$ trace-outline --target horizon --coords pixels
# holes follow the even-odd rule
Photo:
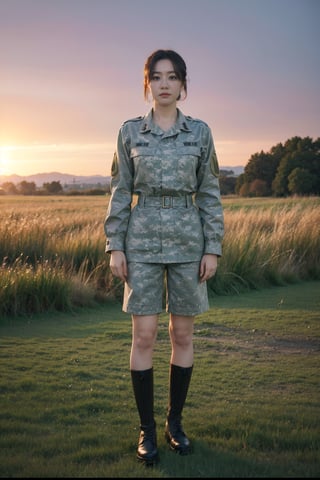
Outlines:
[[[13,176],[24,177],[32,176],[49,175],[56,175],[54,174],[61,175],[75,176],[96,177],[100,177],[98,176],[107,177],[111,177],[111,173],[107,174],[94,173],[82,174],[77,174],[68,172],[56,171],[45,171],[41,172],[33,173],[23,175],[15,173],[5,174],[0,173],[0,177],[9,177]],[[220,170],[225,170],[225,169],[229,170],[236,169],[243,169],[246,167],[242,165],[235,165],[233,166],[227,165],[223,167],[220,167]]]
[[[188,64],[188,98],[177,104],[183,113],[206,121],[212,131],[220,169],[235,165],[244,167],[254,153],[267,152],[274,146],[296,136],[317,139],[320,135],[320,64],[318,60],[320,5],[318,0],[233,0],[162,0],[160,14],[154,7],[160,5],[150,0],[69,0],[65,3],[40,0],[0,0],[0,54],[2,70],[0,81],[1,124],[0,135],[0,176],[30,176],[42,171],[64,171],[68,175],[92,176],[91,171],[97,171],[96,175],[109,176],[119,128],[127,119],[146,114],[152,106],[143,100],[143,66],[148,55],[157,48],[171,48],[179,52]],[[163,36],[164,20],[167,32]]]

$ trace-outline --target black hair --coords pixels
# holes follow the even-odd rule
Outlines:
[[[144,70],[144,97],[146,100],[148,91],[148,86],[155,68],[156,63],[160,60],[170,60],[173,66],[175,74],[176,74],[178,79],[181,81],[186,95],[187,95],[187,71],[186,64],[183,58],[176,52],[172,50],[158,49],[149,55],[145,63]]]

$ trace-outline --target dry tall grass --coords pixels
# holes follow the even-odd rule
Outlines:
[[[278,284],[319,278],[320,268],[320,207],[317,201],[310,199],[308,203],[281,204],[267,208],[256,207],[248,209],[244,207],[236,210],[225,208],[225,225],[224,252],[220,261],[219,270],[220,276],[237,278],[236,282],[227,280],[223,282],[225,288],[232,285],[245,284],[252,288],[266,284]]]
[[[0,197],[0,258],[1,262],[0,289],[0,315],[28,314],[49,309],[67,309],[77,306],[87,306],[93,302],[121,296],[123,286],[111,276],[108,263],[108,256],[104,252],[105,240],[103,226],[108,197]],[[217,294],[228,294],[247,289],[320,278],[320,198],[264,199],[232,199],[223,199],[225,215],[225,238],[217,275],[209,284],[209,289]]]

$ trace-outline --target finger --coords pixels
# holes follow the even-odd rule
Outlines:
[[[200,262],[199,275],[200,277],[204,277],[203,276],[205,272],[205,269],[203,264],[201,263]]]
[[[122,269],[116,268],[118,267],[114,267],[110,269],[112,270],[111,271],[114,276],[122,280],[124,280],[123,273],[122,274]]]

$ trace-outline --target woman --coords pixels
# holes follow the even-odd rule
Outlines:
[[[130,367],[133,389],[140,420],[140,434],[137,451],[137,459],[150,465],[158,460],[156,425],[154,417],[153,376],[153,352],[157,336],[158,316],[162,311],[163,289],[166,285],[166,310],[170,314],[169,331],[171,350],[169,377],[169,397],[165,431],[165,437],[171,449],[183,455],[191,453],[191,444],[182,427],[182,414],[193,369],[193,332],[195,315],[205,311],[209,308],[206,283],[216,272],[218,259],[220,255],[224,229],[218,177],[219,170],[211,131],[206,123],[184,115],[177,107],[177,102],[187,96],[187,74],[185,62],[179,54],[171,50],[157,50],[148,57],[144,71],[144,95],[146,100],[151,93],[154,105],[147,115],[126,121],[120,128],[111,174],[111,195],[104,226],[107,239],[106,252],[110,252],[110,267],[113,274],[124,282],[123,311],[130,313],[132,317],[132,341],[130,357]],[[137,204],[132,208],[133,194],[137,196]]]

